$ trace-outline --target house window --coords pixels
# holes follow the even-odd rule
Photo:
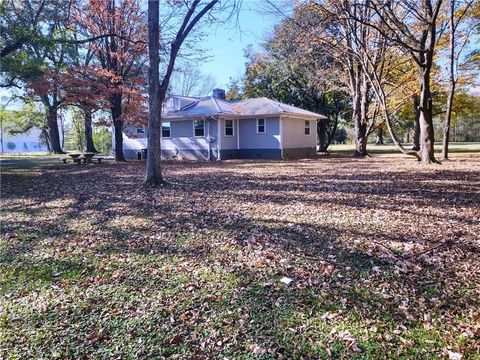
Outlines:
[[[304,129],[304,134],[306,135],[310,135],[310,122],[309,120],[305,120]]]
[[[205,133],[205,129],[204,120],[194,120],[194,136],[197,137],[204,137]]]
[[[162,138],[170,138],[171,136],[171,123],[169,122],[162,122]]]
[[[139,134],[144,134],[145,132],[145,128],[143,127],[140,127],[136,128],[136,133]]]
[[[266,120],[264,119],[257,119],[257,133],[260,134],[264,134],[266,131]]]
[[[225,120],[225,136],[234,136],[234,121],[232,120]]]

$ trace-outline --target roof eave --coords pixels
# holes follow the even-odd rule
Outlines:
[[[307,114],[289,113],[283,113],[281,116],[285,118],[291,118],[296,119],[294,118],[303,119],[307,119],[321,120],[325,120],[329,119],[325,116],[320,114]]]
[[[326,116],[319,114],[306,114],[289,113],[285,113],[252,114],[236,114],[220,113],[216,113],[201,115],[182,115],[174,116],[166,114],[163,119],[174,120],[189,120],[210,117],[218,117],[230,119],[234,119],[263,118],[280,117],[285,118],[319,120],[327,120]]]

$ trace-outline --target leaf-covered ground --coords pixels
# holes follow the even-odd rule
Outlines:
[[[88,165],[43,164],[39,159],[20,167],[11,159],[2,170],[2,235],[0,243],[0,358],[78,358],[287,359],[346,358],[480,358],[480,155],[455,155],[453,161],[425,168],[403,157],[376,157],[360,161],[342,156],[287,162],[237,161],[202,163],[186,162],[166,163],[165,175],[173,184],[156,190],[141,187],[145,169],[143,163]]]

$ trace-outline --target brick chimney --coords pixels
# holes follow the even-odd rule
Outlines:
[[[223,89],[216,88],[214,89],[213,90],[213,94],[212,96],[219,99],[224,100],[225,100],[225,90]]]

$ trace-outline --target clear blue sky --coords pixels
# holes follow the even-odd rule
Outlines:
[[[202,46],[213,58],[209,61],[204,63],[200,68],[205,75],[211,74],[215,78],[217,87],[226,89],[230,78],[239,78],[244,74],[245,66],[245,59],[243,55],[243,50],[247,45],[252,44],[257,50],[267,35],[272,33],[274,25],[280,21],[280,18],[267,14],[261,11],[261,0],[244,0],[239,15],[238,28],[234,20],[226,26],[213,27],[209,30]]]

